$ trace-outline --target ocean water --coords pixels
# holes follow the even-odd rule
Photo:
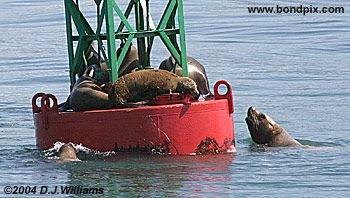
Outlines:
[[[110,153],[96,153],[84,147],[81,152],[85,160],[80,162],[58,163],[51,151],[42,152],[36,149],[34,128],[31,107],[31,97],[38,92],[51,92],[61,101],[65,100],[69,92],[68,66],[63,1],[49,0],[1,0],[0,13],[0,71],[0,197],[10,197],[4,193],[5,186],[46,186],[50,189],[56,186],[77,186],[103,188],[105,197],[207,197],[211,196],[228,197],[350,197],[350,2],[345,0],[321,0],[317,1],[291,0],[281,1],[261,0],[184,1],[187,49],[189,55],[196,58],[206,67],[211,86],[218,80],[224,79],[232,83],[235,102],[235,129],[237,153],[232,155],[166,157],[162,156],[136,155],[129,156]],[[281,148],[265,149],[252,143],[244,120],[248,106],[255,106],[268,114],[294,137],[311,148]],[[249,14],[246,6],[277,6],[342,6],[346,9],[344,14]],[[163,7],[164,0],[151,0],[155,22]],[[156,65],[167,56],[163,48],[153,50],[153,64]],[[37,193],[21,197],[46,197]],[[89,17],[94,12],[87,12]]]

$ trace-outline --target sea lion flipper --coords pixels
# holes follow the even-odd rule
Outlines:
[[[136,108],[141,106],[145,106],[149,104],[151,102],[149,101],[141,101],[137,102],[132,102],[121,104],[116,104],[112,107],[115,108]]]
[[[72,108],[69,101],[70,101],[70,97],[69,95],[66,101],[67,102],[64,102],[58,105],[58,111],[60,112],[64,112],[70,110],[72,110]]]

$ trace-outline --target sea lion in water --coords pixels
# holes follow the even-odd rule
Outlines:
[[[190,95],[192,99],[198,99],[199,93],[195,82],[189,78],[185,77],[180,77],[170,72],[163,70],[150,69],[146,70],[142,70],[131,73],[121,77],[114,83],[110,91],[109,96],[111,102],[114,107],[125,104],[151,100],[155,98],[155,96],[164,94],[173,93],[184,93]]]
[[[209,83],[204,66],[195,59],[191,57],[187,57],[188,77],[195,81],[200,94],[203,95],[204,99],[208,100],[209,99],[213,99],[214,97],[210,90],[209,85]],[[173,57],[169,57],[169,58],[161,62],[159,69],[170,71],[172,70],[174,65],[175,65],[175,74],[179,76],[182,76],[182,69],[176,62],[176,66],[175,64],[175,60]]]
[[[64,161],[77,161],[79,160],[76,154],[76,153],[75,149],[71,143],[67,144],[62,145],[60,149],[59,150],[59,160]]]
[[[86,69],[84,74],[78,79],[74,86],[68,99],[70,107],[75,111],[82,111],[91,110],[106,109],[110,108],[110,103],[108,98],[108,94],[103,91],[102,85],[108,81],[108,76],[107,72],[103,69],[95,66],[91,66]]]
[[[273,121],[271,117],[266,114],[262,112],[257,111],[253,106],[248,109],[247,115],[246,122],[251,136],[254,142],[258,144],[264,144],[268,146],[275,147],[282,146],[297,147],[302,145],[297,141],[285,130],[275,122]]]

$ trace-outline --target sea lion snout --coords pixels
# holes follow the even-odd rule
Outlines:
[[[252,106],[250,108],[249,106],[247,113],[247,117],[252,117],[255,113],[256,115],[256,108]]]
[[[264,113],[257,110],[256,109],[256,108],[252,106],[251,108],[250,106],[247,112],[247,118],[255,122],[264,122],[269,123],[269,126],[277,125],[276,124],[272,119],[271,117]]]
[[[269,143],[273,135],[275,122],[267,115],[261,112],[257,111],[255,107],[249,107],[248,111],[247,112],[246,122],[251,136],[254,142],[258,143],[259,144],[265,144]]]
[[[178,83],[177,87],[178,91],[180,91],[186,94],[188,94],[190,95],[192,99],[198,99],[200,95],[200,91],[199,93],[196,83],[192,79],[185,77],[180,77],[181,79]]]
[[[246,121],[247,119],[250,123],[251,124],[256,124],[260,121],[265,118],[265,115],[262,113],[258,111],[257,111],[255,107],[249,107],[248,111],[247,112],[247,116]]]

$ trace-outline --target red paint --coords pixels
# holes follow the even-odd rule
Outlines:
[[[196,153],[199,144],[208,137],[215,139],[219,145],[223,148],[227,147],[226,152],[235,152],[234,138],[233,117],[233,106],[232,87],[225,81],[219,81],[215,86],[215,100],[201,101],[188,101],[186,97],[182,98],[177,96],[164,96],[160,97],[161,105],[133,108],[101,110],[78,112],[57,112],[57,100],[53,95],[40,93],[34,96],[32,101],[33,109],[33,114],[36,132],[36,144],[39,149],[48,149],[57,141],[81,144],[87,147],[101,151],[144,149],[148,150],[160,147],[168,147],[166,154],[187,154]],[[219,95],[217,88],[221,83],[227,86],[228,92],[224,95]],[[171,100],[171,98],[175,99],[169,103],[179,102],[176,104],[162,104],[166,101]],[[41,98],[41,107],[37,107],[36,101]]]

